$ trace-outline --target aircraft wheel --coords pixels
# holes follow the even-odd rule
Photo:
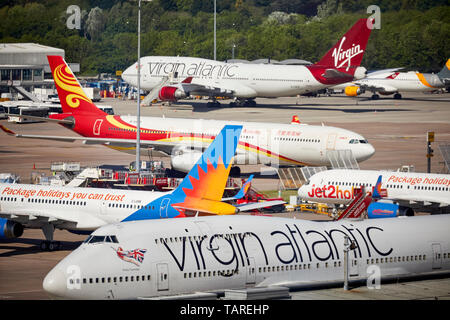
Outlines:
[[[371,98],[373,100],[378,100],[379,99],[379,95],[377,94],[373,94]]]
[[[239,177],[240,177],[241,171],[240,167],[236,166],[235,166],[231,168],[230,172],[230,176]]]
[[[394,95],[394,99],[401,99],[402,97],[402,95],[398,93],[397,93],[395,94]]]
[[[47,251],[49,246],[49,242],[47,241],[42,241],[40,245],[40,249],[43,251]]]
[[[231,102],[230,101],[229,106],[235,108],[233,107],[237,107],[237,106],[236,102]]]

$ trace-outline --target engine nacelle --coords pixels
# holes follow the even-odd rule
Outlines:
[[[360,94],[361,92],[361,91],[360,87],[356,86],[349,86],[345,87],[345,94],[348,96],[356,96]]]
[[[364,67],[357,67],[354,74],[354,78],[358,80],[365,78],[367,75],[367,69]]]
[[[194,150],[188,150],[190,151],[180,152],[179,151],[177,155],[172,155],[171,160],[171,165],[172,169],[183,172],[188,173],[200,158],[202,154],[200,151]]]
[[[187,97],[186,93],[182,90],[176,87],[169,86],[165,86],[160,89],[160,90],[158,94],[159,99],[163,101],[175,101],[179,99],[182,99]]]
[[[397,204],[393,203],[375,202],[370,204],[367,210],[368,216],[369,219],[382,218],[391,218],[401,216],[413,216],[414,212],[412,208],[401,206]]]
[[[13,221],[7,220],[9,219],[0,218],[0,239],[8,239],[20,237],[23,233],[23,226],[19,223],[17,223]]]

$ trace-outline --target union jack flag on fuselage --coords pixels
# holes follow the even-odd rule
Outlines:
[[[144,258],[144,254],[145,254],[147,250],[145,249],[137,249],[125,251],[120,247],[119,248],[115,250],[119,258],[127,262],[129,262],[134,264],[138,266],[143,262]]]

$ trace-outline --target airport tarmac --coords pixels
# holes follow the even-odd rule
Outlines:
[[[416,171],[426,172],[426,131],[435,131],[435,140],[431,147],[435,150],[431,165],[431,172],[442,172],[444,168],[438,146],[440,144],[450,144],[450,94],[444,94],[404,94],[402,100],[395,100],[390,97],[382,97],[375,101],[368,99],[368,94],[355,98],[340,95],[328,97],[308,98],[257,99],[258,107],[240,107],[206,108],[206,101],[184,101],[179,104],[168,107],[159,106],[142,107],[141,116],[158,116],[290,123],[292,115],[298,115],[301,122],[318,125],[323,124],[345,128],[359,133],[366,137],[376,150],[375,156],[360,164],[361,169],[395,169],[403,165],[413,165]],[[59,261],[77,247],[85,237],[58,230],[55,234],[55,240],[64,242],[62,250],[57,252],[41,252],[38,245],[43,238],[42,230],[26,230],[22,239],[0,243],[0,299],[48,299],[42,288],[43,278]],[[100,146],[84,145],[79,142],[69,143],[41,140],[17,139],[0,132],[0,172],[9,172],[21,175],[23,183],[29,183],[32,171],[49,173],[50,163],[56,161],[72,161],[79,162],[84,166],[93,166],[103,164],[113,164],[128,165],[136,157]],[[345,295],[336,294],[342,289],[329,289],[318,291],[304,292],[297,298],[316,299],[383,299],[383,289],[390,290],[384,298],[394,299],[398,298],[409,299],[450,298],[450,279],[426,280],[396,287],[382,286],[382,290],[364,293],[364,289],[353,290]],[[0,123],[18,133],[31,134],[62,135],[70,136],[75,134],[58,125],[44,123],[22,124],[13,124],[1,119]],[[137,102],[117,99],[104,99],[100,104],[113,105],[116,115],[136,114]],[[276,177],[267,177],[263,179],[255,179],[254,185],[261,190],[278,190],[278,183]],[[260,166],[243,167],[243,173],[259,172]],[[296,218],[315,219],[323,216],[309,214],[298,214]],[[413,289],[422,287],[425,294],[417,294],[420,290]],[[397,297],[393,292],[402,291]]]

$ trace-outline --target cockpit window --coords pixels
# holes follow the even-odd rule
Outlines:
[[[117,237],[115,235],[99,236],[95,235],[91,235],[83,242],[86,243],[92,244],[95,243],[104,243],[102,242],[109,243],[118,243]]]
[[[364,144],[368,144],[368,140],[364,139],[365,140],[359,140],[360,143]]]
[[[351,139],[349,142],[349,144],[358,144],[360,141],[357,139]]]

